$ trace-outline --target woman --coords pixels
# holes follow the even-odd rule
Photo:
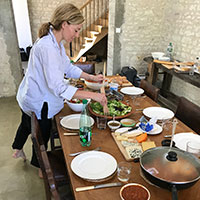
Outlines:
[[[78,8],[71,4],[66,3],[61,5],[57,8],[52,16],[51,22],[46,23],[41,26],[39,30],[39,38],[35,43],[31,50],[27,71],[19,87],[17,95],[17,100],[22,111],[22,120],[17,132],[14,142],[12,146],[16,151],[13,155],[14,158],[21,157],[26,159],[25,155],[23,151],[23,146],[28,136],[31,132],[31,112],[35,113],[39,122],[44,142],[47,149],[47,144],[50,136],[51,122],[51,118],[57,114],[64,106],[63,100],[65,99],[69,100],[73,98],[90,98],[101,103],[103,105],[107,104],[106,96],[103,94],[80,90],[64,82],[64,74],[69,78],[82,78],[99,82],[103,80],[103,76],[101,75],[93,76],[95,75],[90,75],[84,72],[79,68],[71,64],[69,59],[65,53],[65,49],[61,41],[71,42],[76,37],[78,37],[84,21],[84,19]],[[34,166],[39,167],[36,156],[33,148],[33,154],[31,162]]]

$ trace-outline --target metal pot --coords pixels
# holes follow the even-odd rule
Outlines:
[[[140,158],[140,164],[142,171],[144,175],[149,181],[158,186],[168,189],[172,191],[172,200],[177,200],[178,198],[177,194],[177,190],[187,188],[191,186],[197,182],[200,178],[200,160],[193,155],[189,153],[176,148],[162,147],[157,147],[144,151]]]

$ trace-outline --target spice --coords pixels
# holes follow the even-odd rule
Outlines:
[[[136,185],[132,185],[125,187],[122,192],[122,196],[124,199],[125,200],[148,200],[148,193],[143,187]]]
[[[113,122],[108,125],[112,126],[119,126],[119,124],[114,122]]]

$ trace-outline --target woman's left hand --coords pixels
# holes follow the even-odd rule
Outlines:
[[[105,79],[104,78],[102,74],[97,74],[99,75],[93,75],[91,76],[92,80],[97,82],[101,82]]]

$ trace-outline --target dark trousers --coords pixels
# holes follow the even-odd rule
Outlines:
[[[22,115],[21,122],[19,126],[13,143],[12,146],[13,149],[22,149],[28,137],[31,132],[31,117],[22,111]],[[47,102],[44,102],[41,112],[41,120],[38,120],[41,131],[44,144],[47,150],[48,144],[47,146],[50,136],[50,132],[52,124],[51,123],[51,119],[48,119],[48,106]],[[32,147],[32,155],[31,164],[37,167],[39,167],[39,165],[36,154],[34,148],[33,144]]]

